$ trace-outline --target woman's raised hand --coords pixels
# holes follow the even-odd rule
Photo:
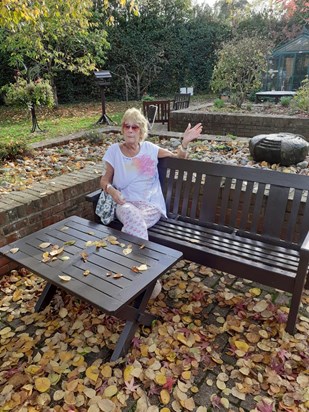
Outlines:
[[[195,126],[191,128],[191,124],[189,123],[184,133],[183,138],[182,145],[185,149],[189,143],[195,139],[197,139],[200,135],[202,131],[202,124],[200,123],[196,124]]]

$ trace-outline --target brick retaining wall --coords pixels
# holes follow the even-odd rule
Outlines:
[[[89,219],[93,219],[92,205],[85,201],[85,194],[95,191],[99,186],[101,171],[98,165],[93,166],[88,166],[84,169],[57,177],[51,180],[33,184],[32,187],[22,191],[11,192],[1,196],[0,203],[0,246],[3,246],[15,240],[25,236],[69,216],[76,215]],[[14,268],[14,264],[9,265],[8,260],[4,257],[0,258],[0,276]]]
[[[170,112],[170,131],[183,132],[189,123],[193,125],[200,122],[203,124],[203,133],[218,135],[224,135],[231,134],[240,137],[252,137],[258,134],[284,132],[299,134],[303,136],[309,141],[309,118],[294,118],[287,116],[276,117],[272,116],[260,115],[209,113],[198,111],[184,109]]]

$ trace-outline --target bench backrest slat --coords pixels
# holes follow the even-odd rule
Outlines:
[[[263,200],[265,195],[266,185],[265,183],[259,183],[255,197],[255,198],[252,221],[251,229],[253,233],[257,233],[259,225],[260,225],[261,221],[260,211],[262,210]]]
[[[245,181],[246,185],[244,193],[244,199],[242,208],[240,202],[238,205],[239,211],[241,215],[240,224],[239,226],[235,225],[234,227],[244,230],[248,230],[251,232],[250,228],[248,228],[248,223],[250,223],[250,221],[248,221],[248,217],[250,212],[250,208],[252,200],[252,193],[254,185],[254,182],[250,181],[251,182],[246,182]]]
[[[292,241],[295,228],[297,224],[297,219],[299,214],[301,203],[301,202],[303,191],[298,189],[295,189],[294,194],[294,196],[289,219],[287,223],[287,233],[286,238],[288,241]]]
[[[197,161],[171,158],[166,158],[159,161],[159,172],[168,213],[172,215],[178,215],[195,223],[206,224],[215,224],[244,231],[255,235],[263,234],[275,240],[283,240],[299,244],[307,233],[309,229],[309,202],[308,198],[309,184],[309,177],[259,169]]]
[[[279,238],[282,225],[284,220],[285,212],[287,205],[289,192],[289,188],[274,186],[276,185],[271,185],[269,191],[267,199],[267,206],[265,210],[265,216],[264,220],[263,233],[271,237],[275,237]]]

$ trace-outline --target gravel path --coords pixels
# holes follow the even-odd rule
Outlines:
[[[121,140],[121,136],[115,133],[111,133],[88,139],[76,140],[72,140],[64,144],[58,146],[32,149],[32,152],[25,156],[12,161],[6,161],[0,165],[0,195],[13,191],[17,191],[24,190],[35,182],[47,180],[66,173],[81,169],[90,164],[100,164],[103,155],[108,146],[113,143]],[[277,164],[271,165],[266,162],[257,163],[251,159],[247,140],[239,140],[230,138],[225,141],[217,140],[202,140],[191,144],[189,158],[199,160],[220,163],[227,163],[242,166],[262,168],[282,171],[288,173],[296,173],[304,175],[309,175],[309,157],[303,162],[297,165],[289,167],[284,167]],[[158,144],[171,150],[175,150],[180,143],[178,138],[159,139],[158,137],[149,137],[150,140]]]

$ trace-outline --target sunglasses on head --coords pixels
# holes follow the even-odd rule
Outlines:
[[[133,131],[139,130],[137,129],[141,128],[137,125],[134,125],[124,124],[124,128],[128,130],[131,128]]]

